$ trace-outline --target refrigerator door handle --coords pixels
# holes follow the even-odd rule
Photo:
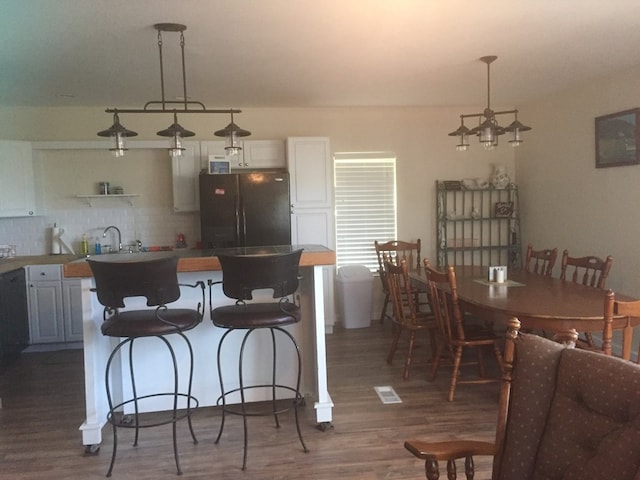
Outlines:
[[[246,227],[246,215],[244,205],[242,202],[241,207],[241,223],[242,221],[241,227],[242,233],[241,242],[241,246],[246,246],[246,234],[247,236]]]
[[[242,231],[241,230],[241,224],[242,218],[241,220],[240,204],[240,200],[239,196],[235,196],[235,214],[236,240],[238,247],[244,240],[244,235],[241,236]]]

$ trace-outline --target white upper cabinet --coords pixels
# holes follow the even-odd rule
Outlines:
[[[221,140],[219,141],[205,141],[201,142],[201,155],[206,161],[209,155],[225,156],[230,163],[230,169],[235,170],[267,169],[274,168],[282,169],[286,167],[286,161],[284,140],[246,140],[242,142],[242,151],[237,155],[226,155],[225,148],[225,142]]]
[[[186,148],[182,156],[176,157],[171,157],[172,169],[173,203],[174,213],[199,211],[199,199],[198,176],[203,164],[201,160],[200,145],[198,142],[186,142],[182,145]]]
[[[328,208],[333,209],[333,174],[329,138],[323,137],[289,137],[287,141],[287,160],[291,181],[291,201],[294,212],[298,209],[305,208]]]
[[[247,168],[254,169],[277,168],[286,168],[285,145],[283,140],[245,140],[243,143],[242,158],[242,167],[234,167],[232,163],[231,168]]]
[[[32,216],[36,214],[35,190],[32,150],[30,142],[12,141],[0,141],[0,170],[2,174],[0,178],[0,217],[15,217]]]

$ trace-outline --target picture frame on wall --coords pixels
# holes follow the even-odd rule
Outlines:
[[[635,108],[602,116],[595,117],[595,132],[596,168],[601,168],[640,164],[640,151],[638,147],[640,137],[639,133],[640,123],[640,109]]]
[[[496,202],[494,208],[494,218],[507,218],[513,215],[514,206],[514,202]]]

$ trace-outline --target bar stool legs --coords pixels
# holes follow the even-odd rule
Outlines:
[[[108,359],[105,371],[105,381],[109,410],[106,420],[112,425],[113,435],[113,450],[110,465],[106,476],[111,477],[117,453],[118,433],[118,428],[134,428],[135,432],[133,446],[138,446],[139,432],[141,428],[148,428],[172,423],[172,436],[174,456],[178,475],[182,474],[179,458],[177,443],[177,421],[186,418],[194,444],[198,443],[193,427],[191,415],[200,402],[191,394],[193,377],[193,350],[191,344],[185,335],[179,331],[175,333],[183,338],[188,348],[189,354],[189,375],[187,393],[178,392],[178,367],[175,352],[169,341],[163,336],[153,336],[165,344],[170,354],[173,366],[174,388],[172,392],[157,393],[139,396],[137,392],[133,362],[134,358],[134,342],[137,338],[128,338],[120,342],[114,349]],[[132,397],[116,405],[114,403],[110,383],[111,366],[116,355],[123,347],[129,345],[128,359],[132,393]],[[150,423],[142,423],[139,414],[139,401],[154,397],[168,397],[174,398],[170,416]],[[132,416],[126,415],[123,412],[125,405],[133,404],[134,412]],[[181,413],[178,409],[178,401],[180,397],[186,400],[186,408]]]
[[[220,428],[215,443],[218,444],[224,429],[226,414],[241,415],[243,419],[243,441],[244,445],[242,471],[246,469],[248,444],[248,434],[247,417],[273,415],[276,428],[280,427],[278,415],[287,412],[293,407],[298,437],[305,453],[309,451],[305,443],[300,429],[298,407],[304,404],[304,399],[300,392],[301,370],[301,360],[300,351],[296,341],[289,332],[279,327],[269,327],[272,349],[272,379],[271,384],[250,385],[244,385],[243,371],[244,351],[248,339],[253,332],[265,329],[248,329],[243,337],[239,354],[238,368],[239,382],[239,387],[225,392],[221,361],[221,352],[224,341],[234,329],[227,330],[223,335],[218,345],[217,358],[221,394],[217,400],[217,405],[222,407],[222,415]],[[277,371],[276,364],[277,360],[276,349],[276,331],[280,332],[289,338],[295,349],[297,357],[297,378],[295,388],[290,386],[277,384]],[[248,389],[271,388],[271,408],[267,410],[255,411],[249,411],[246,404],[245,393]],[[289,390],[294,393],[293,405],[278,409],[276,393],[279,389]],[[227,397],[235,392],[240,394],[240,408],[227,405]]]

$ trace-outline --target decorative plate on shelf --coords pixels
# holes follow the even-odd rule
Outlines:
[[[496,202],[495,205],[494,216],[497,218],[507,218],[513,216],[513,202]]]

